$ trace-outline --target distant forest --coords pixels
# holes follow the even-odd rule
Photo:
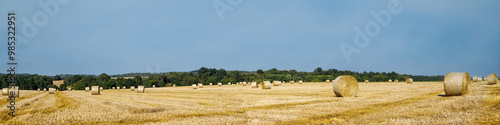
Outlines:
[[[403,81],[407,78],[413,78],[414,81],[442,81],[445,76],[434,76],[414,75],[400,74],[393,72],[355,72],[347,70],[342,70],[332,69],[324,70],[320,67],[316,68],[313,72],[299,72],[295,70],[278,70],[275,68],[265,71],[261,69],[254,71],[227,71],[224,69],[220,69],[201,67],[200,69],[189,72],[148,73],[132,73],[110,76],[104,73],[100,74],[99,76],[91,75],[59,75],[53,76],[31,75],[27,74],[17,75],[17,85],[19,85],[21,89],[28,90],[35,90],[39,88],[46,88],[53,87],[61,90],[65,90],[69,87],[78,90],[82,90],[86,87],[94,85],[99,85],[106,89],[114,87],[119,87],[126,86],[126,87],[142,85],[149,87],[153,85],[160,87],[172,86],[174,84],[177,86],[189,86],[193,84],[200,83],[206,84],[213,83],[215,84],[219,82],[226,84],[230,82],[233,83],[246,81],[249,82],[272,81],[276,80],[289,82],[293,80],[295,81],[302,80],[305,82],[323,82],[326,80],[333,80],[337,77],[343,75],[350,75],[354,77],[360,82],[367,80],[371,82],[384,82],[390,79]],[[11,75],[7,74],[3,74],[0,76],[2,88],[8,87],[8,80]],[[53,80],[64,80],[64,84],[61,84],[59,88],[52,83]],[[123,78],[125,77],[134,77],[132,78]]]

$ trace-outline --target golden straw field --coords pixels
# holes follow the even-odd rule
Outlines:
[[[193,89],[192,86],[146,88],[145,93],[138,93],[129,89],[123,90],[102,90],[100,95],[91,95],[91,92],[79,91],[59,91],[54,94],[43,92],[21,90],[20,98],[16,99],[16,117],[8,116],[6,96],[0,96],[1,111],[0,118],[0,124],[236,124],[336,124],[473,124],[500,124],[500,88],[498,84],[486,86],[486,82],[472,82],[471,93],[463,96],[444,97],[443,82],[415,82],[409,85],[403,82],[395,83],[373,83],[359,83],[359,92],[357,97],[336,97],[332,89],[332,83],[312,83],[296,84],[284,83],[280,86],[274,86],[270,89],[251,88],[251,86],[225,85],[221,87],[205,85],[203,88]]]

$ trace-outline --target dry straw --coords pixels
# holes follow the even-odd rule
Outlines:
[[[353,77],[349,75],[344,75],[337,77],[333,82],[333,90],[336,96],[341,97],[355,97],[357,94],[359,90],[359,88],[358,81]]]
[[[126,89],[126,87],[124,86],[121,88]]]
[[[294,84],[295,82],[294,81],[290,81],[290,84]]]
[[[101,90],[104,90],[103,87],[98,88]]]
[[[299,84],[302,84],[303,83],[302,80],[299,80]]]
[[[473,76],[472,81],[474,82],[478,82],[479,80],[478,81],[478,76]]]
[[[392,83],[392,80],[389,79],[388,82],[391,83]]]
[[[228,85],[232,85],[231,82],[228,82]]]
[[[117,87],[118,91],[120,88],[121,87]]]
[[[328,83],[331,81],[329,80],[324,81],[327,83]]]
[[[40,88],[38,88],[37,91],[40,91]]]
[[[396,82],[400,82],[397,80],[393,81]]]
[[[91,89],[89,87],[85,87],[85,92],[87,92]]]
[[[91,86],[91,90],[92,88],[91,93],[93,95],[100,95],[100,87],[98,86]]]
[[[139,93],[144,93],[145,91],[145,87],[143,86],[138,86],[137,91]]]
[[[115,87],[112,87],[112,89],[115,89]]]
[[[130,89],[131,91],[135,91],[135,86],[131,86]]]
[[[194,89],[198,89],[197,88],[196,84],[192,84],[192,88]]]
[[[2,88],[2,96],[8,96],[9,94],[9,88]]]
[[[55,88],[49,88],[49,94],[54,94],[56,90]]]
[[[173,88],[174,87],[177,85],[173,84]]]
[[[413,79],[411,78],[406,78],[406,83],[410,84],[413,83]]]
[[[369,80],[365,80],[364,83],[369,83]]]
[[[468,93],[469,93],[470,90],[469,87],[471,83],[471,80],[469,74],[466,72],[450,72],[445,75],[444,82],[444,90],[447,96],[455,96],[464,95]]]
[[[222,87],[222,83],[219,82],[217,85],[220,87]]]
[[[208,84],[211,86],[214,84],[210,83]]]
[[[260,83],[261,88],[264,89],[271,89],[272,85],[270,82],[271,81],[264,81]]]
[[[487,76],[487,80],[486,80],[488,84],[488,85],[492,85],[497,83],[498,82],[498,78],[496,74],[494,73],[492,74],[491,74]]]
[[[203,88],[203,84],[202,83],[198,83],[198,87],[201,88]]]
[[[153,85],[151,86],[154,88],[157,86]]]
[[[243,82],[242,85],[242,86],[246,86],[247,84],[247,82]]]
[[[251,85],[252,88],[258,88],[258,84],[256,82],[252,82]]]

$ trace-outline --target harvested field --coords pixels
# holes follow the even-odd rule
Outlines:
[[[43,92],[21,90],[20,98],[16,99],[16,117],[8,116],[6,96],[0,97],[1,124],[154,124],[309,124],[330,124],[334,123],[343,124],[500,124],[500,85],[489,85],[485,82],[474,82],[471,86],[471,93],[463,96],[444,97],[443,82],[415,82],[411,84],[375,83],[359,83],[359,91],[356,97],[343,98],[336,97],[332,89],[333,85],[329,84],[325,86],[321,83],[283,84],[279,86],[274,86],[270,89],[254,89],[250,86],[223,85],[222,87],[214,86],[206,86],[194,90],[191,86],[164,87],[148,88],[143,94],[132,91],[109,90],[101,92],[99,96],[92,96],[90,92],[80,91],[59,91],[54,94]]]

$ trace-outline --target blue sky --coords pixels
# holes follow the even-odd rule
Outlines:
[[[369,1],[322,0],[309,1],[303,0],[244,0],[240,3],[229,3],[225,0],[46,0],[39,1],[25,0],[1,0],[0,12],[4,14],[0,21],[0,34],[7,34],[7,12],[16,12],[18,39],[16,54],[18,72],[48,75],[63,74],[118,74],[134,72],[153,72],[190,71],[204,67],[254,71],[258,69],[292,69],[311,72],[317,67],[325,69],[334,68],[343,70],[387,72],[395,71],[399,73],[421,75],[444,75],[449,72],[468,72],[472,75],[485,76],[492,73],[500,73],[500,48],[500,1],[492,0],[474,1],[434,0],[399,0],[400,13],[391,13],[391,20],[383,27],[369,12],[389,11],[391,0]],[[369,44],[361,47],[355,45],[355,26],[366,32],[365,26],[372,21],[380,26],[378,33],[370,38]],[[223,21],[214,7],[214,1],[218,1],[232,10],[222,14]],[[342,43],[356,47],[359,53],[354,53],[346,58],[341,46]],[[7,53],[4,49],[5,54],[0,54],[2,69],[6,71]],[[59,9],[55,11],[44,11],[43,2],[56,4],[58,6],[49,6],[49,10]],[[36,34],[29,29],[30,22],[36,30]],[[7,35],[0,35],[1,39],[5,40]],[[7,44],[1,44],[2,48],[6,48]],[[375,32],[376,27],[368,29]]]

